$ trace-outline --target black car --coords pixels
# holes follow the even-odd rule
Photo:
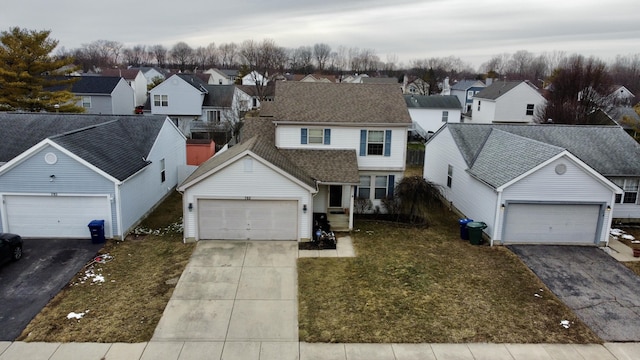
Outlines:
[[[22,252],[23,242],[22,238],[18,235],[9,233],[0,233],[0,264],[3,264],[8,261],[15,261],[19,260],[22,256]]]

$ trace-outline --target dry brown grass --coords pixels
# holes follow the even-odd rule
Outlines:
[[[101,252],[113,256],[113,260],[105,263],[92,265],[94,273],[104,276],[104,283],[80,280],[85,276],[84,269],[31,321],[18,340],[29,341],[62,342],[140,342],[149,341],[169,299],[175,286],[175,282],[185,267],[194,248],[194,244],[182,244],[182,234],[174,231],[161,235],[151,235],[133,240],[107,242]],[[165,226],[179,219],[180,196],[178,193],[171,195],[142,225],[155,229]],[[70,312],[80,313],[86,312],[82,319],[66,319]]]
[[[447,214],[440,217],[436,216],[431,227],[427,229],[418,229],[384,223],[358,221],[352,236],[358,257],[354,258],[310,258],[298,260],[299,286],[299,312],[300,340],[309,342],[384,343],[451,343],[474,342],[513,343],[597,343],[602,342],[572,311],[557,299],[517,257],[504,247],[474,246],[459,239],[457,220]],[[561,320],[570,320],[572,324],[568,330],[560,325]]]

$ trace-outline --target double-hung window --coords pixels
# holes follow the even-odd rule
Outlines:
[[[207,122],[211,124],[219,124],[221,120],[221,111],[219,110],[211,110],[207,111]]]
[[[534,115],[534,104],[527,104],[526,107],[526,114],[527,116],[531,116]]]
[[[615,183],[620,187],[621,187],[624,193],[616,196],[616,203],[629,204],[636,204],[638,199],[638,193],[640,185],[640,180],[636,178],[637,179],[616,179]]]
[[[477,107],[477,111],[480,111],[481,109],[481,102],[479,99]]]
[[[386,197],[388,188],[388,177],[386,176],[375,176],[375,194],[374,192],[375,199],[382,199]]]
[[[168,95],[154,95],[154,106],[163,107],[167,107],[168,105]]]
[[[447,111],[442,111],[442,122],[448,122],[448,120],[449,112]]]
[[[395,183],[395,175],[360,175],[360,184],[358,185],[356,197],[360,198],[369,199],[374,200],[374,199],[378,200],[386,198],[388,196],[393,196]]]
[[[82,99],[82,106],[85,108],[91,108],[91,97],[89,96],[83,96]]]
[[[360,176],[360,183],[358,187],[358,192],[357,197],[360,198],[369,199],[370,197],[371,176]]]
[[[161,159],[160,161],[161,175],[161,182],[164,183],[166,179],[166,174],[165,159]]]
[[[301,144],[331,145],[331,129],[315,128],[301,128]]]
[[[367,155],[383,155],[384,145],[384,131],[370,130],[367,137]]]
[[[453,171],[453,167],[452,165],[448,165],[447,182],[447,187],[451,188],[452,186]]]

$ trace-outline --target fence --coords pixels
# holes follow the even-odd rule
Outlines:
[[[407,149],[407,152],[406,165],[413,166],[420,166],[424,165],[424,161],[425,155],[424,150],[414,149]]]

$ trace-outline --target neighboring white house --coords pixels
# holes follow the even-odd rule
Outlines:
[[[241,84],[244,85],[250,85],[255,86],[256,84],[259,86],[266,86],[266,85],[268,81],[267,77],[266,77],[255,70],[243,76],[241,80]]]
[[[416,129],[422,130],[428,134],[433,134],[445,124],[450,122],[458,124],[461,120],[461,106],[456,96],[448,95],[436,95],[432,96],[422,95],[403,95],[409,112]]]
[[[406,136],[411,120],[401,93],[396,85],[343,84],[291,82],[276,82],[275,101],[264,104],[259,118],[247,118],[243,130],[243,142],[215,156],[203,164],[177,188],[184,194],[185,241],[205,239],[264,239],[298,240],[311,238],[314,212],[327,214],[333,227],[348,230],[353,228],[353,213],[360,204],[382,207],[382,199],[393,194],[394,187],[404,174],[406,154]]]
[[[152,83],[158,79],[162,79],[162,80],[166,79],[168,72],[165,71],[161,69],[153,67],[140,67],[138,68],[129,68],[132,69],[137,69],[141,71],[147,82],[147,84],[151,84]]]
[[[186,163],[185,139],[169,119],[163,116],[124,116],[28,113],[14,114],[0,114],[0,128],[14,130],[0,132],[0,232],[14,232],[24,237],[53,238],[89,238],[90,234],[87,226],[91,220],[104,220],[106,238],[123,238],[136,224],[174,189],[178,181],[178,168]]]
[[[532,123],[536,112],[540,108],[545,105],[546,101],[535,86],[527,81],[499,81],[493,83],[474,95],[473,100],[471,123]]]
[[[134,91],[134,106],[141,106],[145,104],[147,97],[147,80],[142,72],[138,69],[103,69],[100,74],[102,76],[111,76],[120,77],[124,78],[129,85]]]
[[[215,68],[211,68],[203,72],[211,75],[211,84],[218,85],[230,85],[234,84],[237,76],[238,70],[223,70]]]
[[[471,112],[472,107],[473,103],[473,97],[487,86],[482,81],[478,80],[461,80],[452,85],[450,89],[450,95],[453,95],[457,97],[462,107],[462,112],[467,113]]]
[[[608,243],[608,231],[613,220],[634,222],[640,220],[640,208],[638,196],[640,177],[640,146],[618,126],[521,125],[496,124],[447,124],[428,141],[425,147],[424,177],[440,185],[445,199],[464,216],[487,223],[486,233],[491,239],[492,244],[523,243],[600,245]]]
[[[119,77],[97,76],[80,76],[72,85],[71,92],[79,98],[76,105],[85,108],[85,113],[92,114],[119,115],[128,115],[133,114],[135,106],[134,103],[134,91],[123,78]]]
[[[611,87],[611,92],[609,95],[614,101],[616,105],[630,106],[635,103],[635,95],[628,89],[622,85],[615,85]]]

